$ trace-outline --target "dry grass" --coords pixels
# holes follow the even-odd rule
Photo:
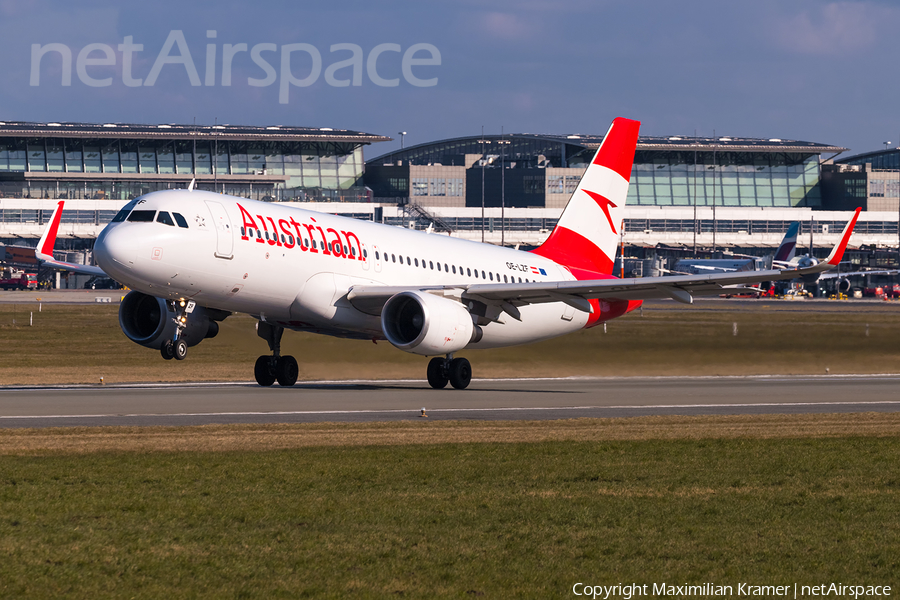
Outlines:
[[[804,415],[668,416],[607,419],[580,419],[528,422],[474,422],[421,420],[397,423],[331,423],[264,425],[212,425],[189,427],[118,427],[19,429],[0,430],[0,455],[65,454],[84,454],[102,452],[261,452],[322,446],[384,446],[490,443],[582,442],[721,439],[785,439],[843,437],[851,436],[888,437],[900,435],[900,413],[865,413],[860,414]]]
[[[659,306],[609,322],[606,334],[600,327],[529,346],[463,353],[473,361],[477,377],[797,374],[840,373],[896,373],[900,362],[900,351],[895,342],[900,336],[900,312],[891,304],[842,304],[822,302],[805,311],[778,310],[769,303],[735,305],[727,302],[709,302],[686,308]],[[249,381],[256,356],[267,352],[266,343],[255,335],[253,318],[235,314],[223,322],[219,336],[190,349],[187,361],[163,361],[156,351],[133,344],[119,330],[115,305],[44,305],[41,313],[35,305],[0,304],[0,384],[97,383],[102,376],[107,383],[150,381]],[[299,359],[301,380],[423,378],[427,359],[396,350],[391,345],[287,332],[282,351]],[[34,327],[26,326],[33,311]],[[735,322],[738,326],[738,336],[732,335]]]

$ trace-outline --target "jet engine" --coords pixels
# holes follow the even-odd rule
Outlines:
[[[808,255],[804,255],[798,262],[798,268],[807,268],[812,267],[818,265],[819,261],[815,258]]]
[[[852,286],[850,281],[845,278],[840,278],[837,283],[837,289],[839,293],[844,294],[850,294],[852,290]]]
[[[162,299],[131,290],[123,299],[119,311],[119,322],[121,328],[127,337],[136,343],[149,348],[159,349],[165,340],[172,340],[176,331],[174,307]],[[228,315],[218,311],[197,306],[187,317],[187,324],[181,336],[188,346],[194,346],[204,339],[215,337],[219,329],[217,321]]]
[[[808,268],[813,267],[819,264],[819,261],[815,258],[806,254],[798,261],[797,268]],[[819,277],[818,273],[810,275],[803,276],[799,279],[805,283],[816,283]]]
[[[401,350],[426,356],[442,355],[458,351],[470,343],[480,340],[482,336],[482,329],[475,325],[469,312],[462,304],[453,300],[417,291],[404,291],[393,296],[385,303],[381,315],[382,330],[390,343]]]

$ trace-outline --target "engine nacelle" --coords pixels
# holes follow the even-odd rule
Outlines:
[[[815,266],[819,264],[818,259],[808,255],[806,255],[799,259],[798,264],[798,268],[807,268]]]
[[[165,340],[173,340],[176,328],[174,320],[175,314],[165,300],[135,291],[131,291],[125,297],[120,305],[119,316],[120,327],[128,338],[136,343],[149,348],[159,349]],[[218,332],[218,323],[210,318],[207,309],[198,306],[187,317],[187,324],[181,336],[188,346],[194,346],[204,339],[214,337]]]
[[[837,289],[839,293],[844,294],[850,294],[852,287],[851,283],[848,279],[840,278],[837,283]]]
[[[798,268],[808,268],[813,267],[819,264],[819,261],[815,258],[805,254],[798,262]],[[803,283],[809,284],[816,283],[819,278],[819,273],[815,273],[810,275],[805,275],[800,278]]]
[[[475,325],[469,312],[462,304],[453,300],[417,291],[405,291],[392,296],[384,305],[381,316],[382,330],[390,343],[401,350],[426,356],[434,356],[448,354],[462,349],[471,342],[480,340],[482,333],[481,329]]]

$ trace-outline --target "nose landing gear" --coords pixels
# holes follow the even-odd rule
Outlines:
[[[281,386],[290,387],[296,383],[299,373],[299,367],[295,358],[291,356],[281,356],[280,351],[280,343],[284,331],[283,327],[273,325],[261,320],[257,325],[257,335],[266,340],[273,355],[269,356],[265,355],[259,357],[255,364],[254,373],[257,383],[262,386],[270,386],[277,381]]]
[[[163,343],[160,349],[162,357],[167,360],[175,359],[178,360],[183,360],[186,358],[187,346],[183,339],[178,339],[177,341],[167,340]]]
[[[456,389],[465,389],[470,384],[472,376],[472,371],[470,363],[466,358],[453,358],[452,353],[443,358],[437,357],[430,360],[427,369],[427,379],[432,388],[437,389],[441,389],[445,388],[448,382]]]
[[[177,360],[185,360],[187,351],[187,344],[181,337],[187,322],[187,315],[193,312],[196,305],[194,301],[187,301],[181,300],[177,302],[167,301],[169,305],[174,307],[176,315],[174,319],[176,326],[176,330],[173,339],[164,341],[160,348],[162,358],[169,361],[173,358]]]

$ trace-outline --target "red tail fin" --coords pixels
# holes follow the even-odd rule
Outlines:
[[[629,119],[617,118],[613,122],[602,143],[568,203],[558,223],[546,241],[532,252],[566,266],[608,274],[612,272],[617,243],[620,233],[640,123]]]

